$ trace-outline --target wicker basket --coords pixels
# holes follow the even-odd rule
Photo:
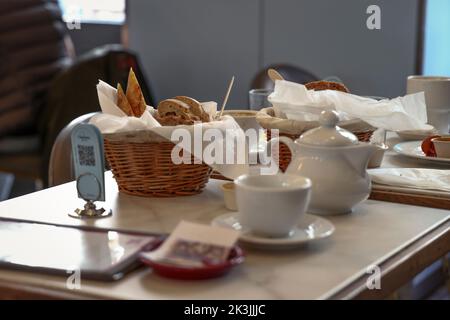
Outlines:
[[[271,129],[279,129],[279,136],[285,136],[295,140],[300,137],[302,133],[307,131],[314,126],[312,123],[299,123],[299,121],[275,118],[273,108],[267,108],[260,111],[265,113],[262,118],[257,119],[259,123],[266,131],[267,140],[271,139]],[[369,142],[375,128],[364,124],[362,125],[353,125],[348,127],[347,129],[357,136],[358,140],[362,142]],[[278,162],[279,168],[284,172],[287,168],[291,160],[291,153],[288,147],[284,144],[280,142],[278,158],[274,156],[274,160]],[[283,132],[282,126],[286,123],[289,130],[289,132]],[[270,121],[269,117],[273,117],[274,121]],[[305,130],[298,129],[304,126]],[[274,127],[270,126],[275,123]]]
[[[187,196],[200,193],[207,183],[209,179],[212,169],[207,165],[203,163],[199,164],[194,164],[194,157],[191,155],[191,164],[175,164],[172,162],[171,155],[174,144],[165,140],[153,133],[148,131],[142,131],[137,133],[117,134],[104,134],[104,148],[107,160],[119,187],[119,191],[131,195],[149,197],[166,197]]]

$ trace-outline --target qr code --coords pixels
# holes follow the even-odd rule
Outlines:
[[[95,166],[94,146],[90,146],[78,145],[78,150],[79,162],[81,166]]]

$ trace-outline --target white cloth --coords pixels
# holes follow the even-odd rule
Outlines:
[[[330,90],[319,91],[309,90],[303,85],[283,80],[276,80],[275,85],[274,92],[268,97],[273,106],[277,117],[283,117],[289,119],[304,121],[317,121],[322,110],[334,110],[338,112],[341,120],[360,119],[368,123],[374,127],[392,131],[403,130],[431,130],[432,126],[426,124],[427,120],[425,97],[423,92],[418,93],[396,98],[391,100],[387,99],[379,101],[374,99],[355,95],[338,91]]]
[[[397,187],[404,187],[417,189],[450,192],[450,170],[423,169],[409,168],[380,168],[378,169],[370,169],[368,171],[372,179],[372,182],[376,184]]]

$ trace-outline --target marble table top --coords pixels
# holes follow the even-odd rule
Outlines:
[[[434,227],[450,219],[450,211],[368,200],[357,207],[351,215],[329,217],[337,231],[328,239],[291,251],[264,251],[247,248],[246,261],[222,278],[199,281],[180,281],[163,278],[144,267],[113,283],[81,280],[81,290],[77,293],[106,298],[136,299],[325,299],[365,272],[367,267],[381,262]],[[67,225],[85,225],[97,227],[158,233],[170,232],[181,219],[208,224],[214,217],[228,212],[223,203],[219,180],[211,180],[203,193],[195,196],[174,198],[141,198],[118,193],[116,184],[111,175],[107,174],[107,204],[111,206],[114,213],[112,217],[93,221],[83,221],[67,217],[68,212],[82,204],[76,197],[75,183],[70,183],[6,201],[0,203],[0,217]],[[44,275],[24,272],[0,270],[0,282],[21,284],[60,291],[67,291],[65,277]],[[23,239],[32,243],[32,239]]]

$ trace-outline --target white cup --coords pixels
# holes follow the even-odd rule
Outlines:
[[[287,174],[279,174],[275,175],[243,175],[235,179],[236,191],[236,197],[239,214],[240,223],[245,227],[251,230],[252,233],[267,237],[271,237],[276,238],[289,236],[296,227],[309,205],[311,194],[311,180],[305,177]]]
[[[446,136],[448,137],[441,137],[435,138],[431,140],[435,148],[436,153],[437,157],[442,158],[450,159],[450,136]]]
[[[450,130],[450,77],[420,76],[410,76],[407,80],[407,93],[410,94],[420,92],[425,92],[427,111],[428,123],[432,125],[442,134],[449,134]]]
[[[246,134],[246,143],[247,149],[249,153],[249,160],[250,164],[254,164],[258,163],[258,157],[260,153],[260,147],[261,141],[263,137],[261,133],[263,129],[259,124],[256,119],[257,111],[251,110],[227,110],[229,111],[224,111],[223,115],[229,115],[233,117],[238,124]],[[265,144],[265,137],[264,142]]]
[[[252,129],[256,131],[262,129],[256,120],[256,117],[257,111],[251,110],[225,110],[223,114],[225,115],[229,115],[235,119],[235,120],[243,130],[244,131],[249,130],[247,129]]]

